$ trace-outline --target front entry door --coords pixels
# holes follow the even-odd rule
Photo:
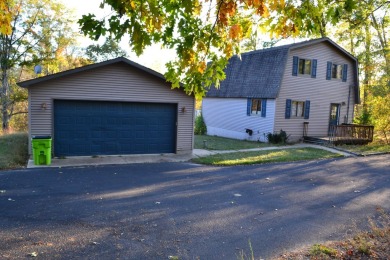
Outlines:
[[[332,126],[338,125],[339,120],[340,108],[340,104],[331,104],[330,110],[329,127],[329,135],[331,135]]]

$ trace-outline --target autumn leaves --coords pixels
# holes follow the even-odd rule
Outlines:
[[[9,35],[12,33],[12,28],[11,23],[13,16],[14,13],[17,12],[20,7],[14,4],[12,0],[1,0],[0,3],[0,34]]]

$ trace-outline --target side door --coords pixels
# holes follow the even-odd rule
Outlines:
[[[331,126],[335,126],[339,124],[340,108],[340,104],[338,104],[332,103],[330,106],[329,127],[328,134],[331,135],[333,135],[333,127]]]

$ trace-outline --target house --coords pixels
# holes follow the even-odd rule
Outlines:
[[[298,141],[304,136],[323,137],[327,136],[330,126],[345,123],[351,123],[354,115],[354,105],[359,103],[358,63],[356,58],[327,37],[283,46],[243,53],[240,58],[236,56],[231,58],[226,69],[226,79],[222,81],[219,88],[211,87],[202,103],[202,113],[207,129],[207,134],[238,139],[267,141],[266,134],[282,130],[286,131],[290,141]]]
[[[110,60],[18,83],[19,86],[28,89],[29,134],[30,138],[34,136],[52,136],[52,148],[54,155],[58,157],[69,156],[78,156],[132,154],[191,153],[193,148],[193,129],[195,100],[193,95],[189,96],[182,89],[171,89],[171,85],[167,83],[163,75],[124,58]]]

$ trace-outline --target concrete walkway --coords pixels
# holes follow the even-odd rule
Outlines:
[[[326,150],[335,153],[348,157],[355,155],[331,148],[318,145],[308,144],[294,144],[296,145],[268,147],[248,149],[232,150],[216,150],[194,149],[192,154],[162,154],[140,155],[124,155],[102,156],[93,157],[91,156],[83,156],[67,157],[63,159],[55,158],[52,159],[51,165],[34,165],[33,160],[29,160],[27,168],[35,168],[58,167],[87,166],[110,165],[141,163],[177,162],[183,162],[191,160],[193,158],[204,157],[217,154],[240,152],[262,151],[267,150],[276,150],[296,148],[305,148],[309,147]]]
[[[92,157],[93,156],[77,156],[67,157],[62,159],[56,158],[52,158],[52,161],[50,165],[34,165],[33,160],[29,160],[27,168],[35,168],[58,167],[87,166],[110,165],[130,164],[139,163],[147,163],[170,162],[183,162],[188,161],[192,158],[192,154],[148,154],[146,155],[108,155]]]
[[[294,144],[296,145],[282,146],[267,147],[261,148],[244,149],[236,150],[214,150],[194,149],[193,152],[193,157],[204,157],[217,154],[221,154],[237,152],[247,152],[256,151],[275,150],[289,149],[296,148],[309,148],[307,147],[319,149],[326,150],[330,152],[340,154],[347,157],[356,155],[349,153],[332,148],[319,145],[309,144]]]

